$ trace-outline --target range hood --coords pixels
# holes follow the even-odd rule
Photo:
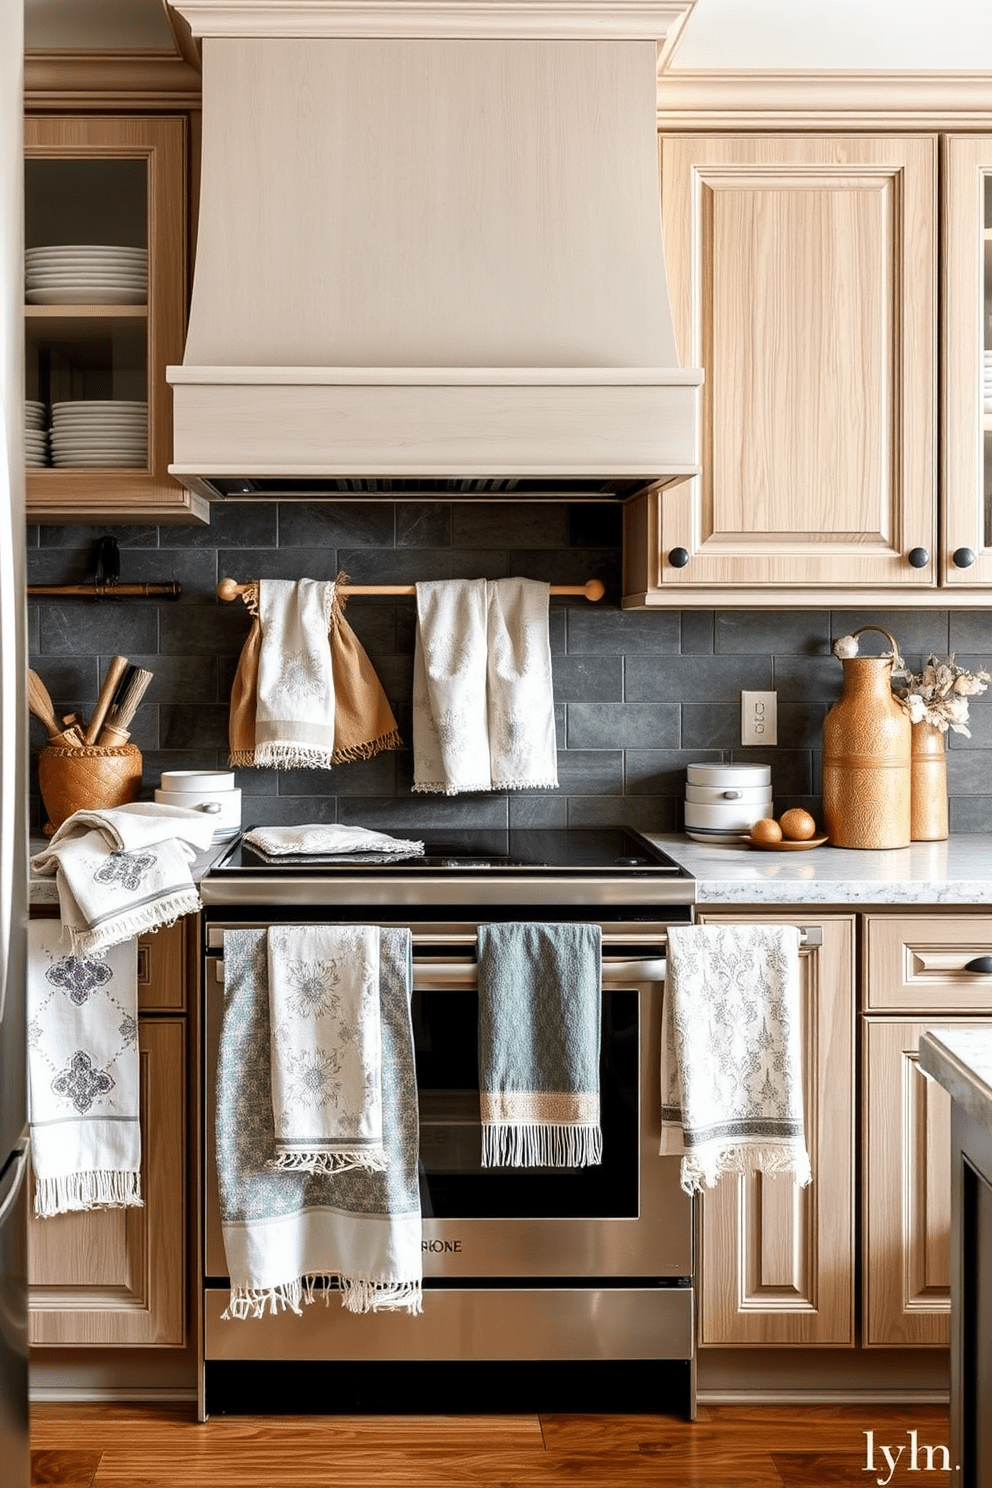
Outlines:
[[[477,498],[619,499],[698,473],[699,371],[679,368],[662,250],[656,133],[656,81],[696,0],[383,0],[170,0],[203,45],[203,123],[201,205],[189,326],[183,364],[167,369],[174,392],[174,477],[206,499]]]

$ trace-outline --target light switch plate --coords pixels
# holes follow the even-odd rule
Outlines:
[[[777,693],[773,691],[741,691],[741,742],[743,746],[772,745],[777,744]]]

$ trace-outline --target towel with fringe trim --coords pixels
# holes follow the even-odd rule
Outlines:
[[[387,1165],[385,1172],[308,1173],[270,1169],[275,1146],[271,1089],[267,933],[263,928],[224,932],[225,990],[217,1079],[216,1148],[222,1227],[231,1283],[227,1317],[244,1319],[287,1308],[296,1313],[321,1294],[328,1303],[336,1279],[345,1309],[355,1313],[403,1309],[414,1314],[421,1312],[422,1268],[422,1226],[417,1168],[419,1147],[418,1104],[410,1010],[412,979],[412,940],[408,929],[379,929],[379,986],[382,1050],[382,1126]]]
[[[424,854],[424,841],[401,839],[367,828],[337,824],[312,823],[294,826],[254,828],[244,834],[243,841],[268,856],[345,856],[363,862],[366,858],[392,860]]]
[[[94,957],[115,944],[169,925],[185,914],[199,912],[201,901],[189,868],[198,851],[205,851],[213,842],[213,817],[197,811],[153,803],[137,802],[103,810],[76,811],[56,830],[47,846],[30,860],[35,873],[56,877],[63,933],[73,955]]]
[[[799,929],[788,925],[710,926],[669,927],[667,972],[663,1006],[661,1064],[662,1154],[682,1154],[681,1185],[690,1194],[715,1185],[721,1173],[792,1173],[800,1187],[812,1180],[804,1130],[799,991]]]
[[[402,743],[396,722],[371,661],[345,617],[343,588],[346,576],[341,573],[335,582],[258,580],[242,596],[254,619],[242,650],[232,690],[229,726],[229,764],[233,767],[273,766],[278,768],[321,767],[367,759],[382,751],[399,749]]]
[[[343,1172],[357,1167],[382,1172],[387,1162],[382,1135],[379,933],[369,926],[289,925],[269,927],[267,942],[272,1092],[275,1139],[274,1168],[310,1172]]]
[[[27,982],[28,1062],[32,1159],[35,1177],[35,1215],[41,1219],[76,1211],[141,1206],[137,992],[137,957],[135,940],[115,946],[99,961],[68,954],[60,947],[60,922],[49,919],[29,922]]]
[[[506,923],[478,925],[479,1055],[483,1166],[583,1167],[602,1162],[599,1080],[601,1029],[601,929],[597,924]]]
[[[549,627],[549,585],[532,580],[512,578],[495,580],[436,581],[416,584],[418,616],[413,678],[414,791],[452,795],[468,792],[557,788],[558,780]]]

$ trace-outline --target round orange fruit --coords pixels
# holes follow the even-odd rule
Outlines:
[[[753,841],[763,843],[770,843],[782,841],[783,832],[778,822],[771,818],[763,818],[756,821],[751,827],[750,836]]]
[[[816,822],[812,815],[802,808],[792,808],[784,813],[779,820],[782,834],[786,839],[798,841],[808,840],[816,834]]]

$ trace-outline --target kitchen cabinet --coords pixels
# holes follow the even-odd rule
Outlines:
[[[670,292],[681,358],[704,369],[702,475],[625,505],[624,605],[634,607],[730,604],[747,607],[882,603],[916,606],[977,603],[992,573],[992,500],[989,419],[982,407],[983,349],[992,348],[990,269],[992,140],[974,137],[744,134],[666,134],[661,141],[663,219]],[[943,361],[942,509],[938,504],[938,345]],[[938,324],[938,240],[944,226],[944,282]]]
[[[44,285],[28,281],[24,308],[26,396],[43,428],[53,424],[53,405],[59,405],[57,437],[40,442],[34,436],[26,483],[27,517],[34,521],[206,521],[207,507],[167,475],[172,453],[172,403],[165,377],[165,365],[182,359],[187,293],[187,119],[181,116],[31,114],[25,120],[25,250],[76,248],[76,254],[43,255]],[[128,420],[127,432],[115,443],[114,463],[95,463],[87,440],[111,401],[119,405],[115,417]],[[125,275],[90,269],[94,253],[90,244],[127,250],[130,269],[147,251],[147,292]],[[65,430],[79,431],[80,416],[92,420],[67,456]],[[51,465],[57,447],[59,459],[73,458],[74,464]],[[93,405],[82,414],[65,404]]]
[[[854,1131],[855,921],[853,916],[796,916],[794,912],[729,913],[699,912],[699,923],[794,922],[813,932],[801,955],[805,1122],[813,1179],[806,1188],[798,1188],[790,1176],[726,1176],[701,1199],[700,1346],[757,1345],[854,1345]]]
[[[32,1217],[29,1226],[30,1344],[37,1346],[182,1346],[186,1340],[187,1318],[187,1130],[186,921],[139,939],[138,964],[143,1207],[61,1215],[44,1221]]]
[[[967,1018],[992,1012],[992,935],[992,917],[944,914],[937,916],[867,916],[865,928],[865,970],[862,1023],[862,1339],[865,1346],[946,1346],[950,1338],[950,1227],[951,1223],[950,1100],[943,1088],[923,1074],[918,1063],[919,1038],[928,1027],[970,1026]]]

